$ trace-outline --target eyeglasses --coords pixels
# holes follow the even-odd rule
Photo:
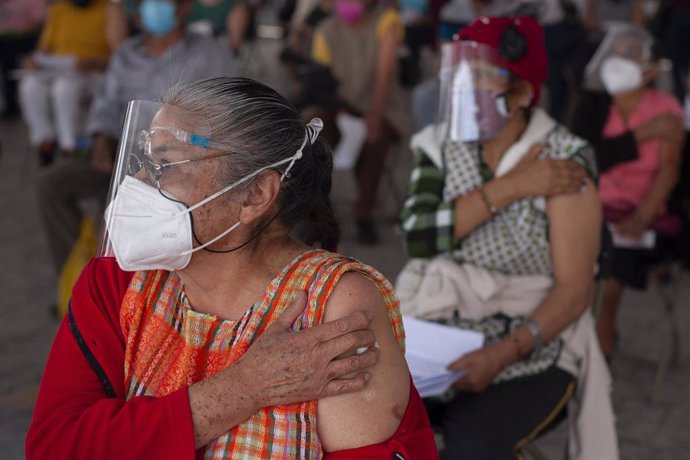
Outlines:
[[[206,137],[181,130],[173,128],[156,128],[149,130],[143,130],[139,133],[138,142],[139,149],[134,154],[130,155],[128,167],[128,173],[133,176],[140,174],[143,170],[146,174],[146,178],[152,183],[159,187],[160,180],[165,169],[171,167],[193,162],[215,158],[231,154],[231,152],[222,152],[199,157],[192,158],[169,162],[159,162],[154,159],[152,152],[152,147],[151,136],[157,131],[164,131],[170,133],[179,141],[186,144],[198,146],[207,149],[213,146],[218,146]]]

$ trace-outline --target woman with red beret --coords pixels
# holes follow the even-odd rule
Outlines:
[[[599,249],[601,214],[596,188],[596,165],[591,147],[537,107],[548,69],[542,29],[532,17],[496,18],[483,17],[461,30],[456,40],[446,45],[442,53],[440,111],[439,121],[416,134],[411,142],[416,161],[402,218],[407,252],[418,271],[404,270],[397,287],[404,313],[484,333],[485,347],[461,356],[448,368],[461,374],[454,386],[457,392],[442,414],[431,414],[442,426],[445,444],[442,459],[514,459],[522,447],[545,429],[569,405],[568,415],[572,417],[569,454],[570,459],[617,458],[616,438],[609,393],[610,376],[597,343],[593,319],[589,311],[594,269]],[[424,286],[443,286],[435,291]]]

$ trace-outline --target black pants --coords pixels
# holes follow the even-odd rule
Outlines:
[[[441,421],[445,447],[441,453],[441,460],[515,460],[517,450],[552,425],[553,421],[564,416],[563,408],[575,389],[575,381],[573,375],[554,367],[536,376],[491,386],[481,393],[464,392],[459,394],[445,407],[428,407],[432,424]]]

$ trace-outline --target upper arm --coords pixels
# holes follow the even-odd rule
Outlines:
[[[396,42],[400,43],[404,38],[404,25],[398,12],[393,9],[390,9],[383,13],[377,25],[376,32],[377,38],[381,39],[389,35],[391,35]]]
[[[372,327],[380,350],[379,362],[370,369],[371,379],[366,389],[361,392],[322,399],[318,404],[317,424],[319,436],[325,451],[335,451],[379,443],[388,439],[395,433],[406,409],[409,392],[409,374],[401,348],[394,336],[384,301],[378,289],[368,278],[358,272],[351,272],[344,275],[339,281],[330,297],[326,306],[325,321],[332,321],[358,310],[367,310],[373,313]]]
[[[387,77],[387,74],[395,67],[398,53],[398,49],[402,40],[404,33],[404,29],[399,16],[395,11],[391,10],[383,15],[377,27],[377,37],[379,41],[379,75],[383,75]]]
[[[549,199],[547,209],[549,224],[549,234],[556,285],[565,289],[582,299],[582,309],[586,308],[590,297],[590,291],[594,273],[594,268],[599,250],[602,219],[601,207],[594,184],[588,178],[585,190],[573,194],[561,195]]]

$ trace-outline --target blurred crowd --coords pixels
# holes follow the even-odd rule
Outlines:
[[[688,237],[690,224],[689,148],[686,134],[690,126],[690,0],[261,0],[0,0],[0,57],[3,118],[22,117],[27,125],[30,145],[41,168],[37,184],[40,207],[56,273],[62,272],[83,229],[83,200],[106,201],[128,101],[157,99],[175,84],[212,77],[240,75],[239,62],[261,58],[250,53],[253,42],[261,39],[259,18],[267,11],[277,19],[283,49],[268,71],[290,81],[288,97],[308,121],[316,116],[324,121],[323,135],[336,154],[335,167],[353,171],[357,184],[353,215],[359,245],[379,243],[377,195],[390,153],[412,137],[415,165],[401,219],[408,256],[429,259],[446,252],[456,260],[514,275],[554,274],[567,299],[570,279],[564,258],[575,257],[549,234],[549,226],[566,227],[524,200],[532,196],[555,197],[596,182],[603,222],[594,246],[600,270],[605,252],[608,270],[595,328],[602,353],[610,359],[615,351],[617,310],[625,288],[645,289],[652,269],[668,258],[690,265],[690,254],[679,242]],[[486,17],[532,17],[541,26],[536,36],[518,20],[491,45],[514,60],[504,90],[506,105],[515,104],[526,112],[525,126],[515,126],[518,137],[508,138],[501,154],[539,121],[563,130],[547,137],[551,150],[530,152],[510,174],[511,200],[490,184],[500,176],[488,143],[476,178],[467,172],[477,153],[456,148],[457,163],[435,160],[433,151],[455,148],[434,138],[440,124],[454,122],[452,82],[444,80],[448,44],[466,39],[489,45],[494,40],[479,28],[465,39],[460,31]],[[519,259],[495,257],[509,244],[503,230],[480,225],[505,208],[511,234],[523,231],[527,247],[545,251],[514,249]],[[473,424],[487,409],[485,402],[464,399],[463,408],[474,407]],[[542,162],[543,157],[574,160],[578,167]],[[549,68],[539,71],[537,51],[543,48]],[[474,433],[457,418],[450,432]],[[449,449],[466,449],[470,440],[459,438]],[[448,223],[461,208],[469,218]],[[454,141],[475,140],[458,133]]]

